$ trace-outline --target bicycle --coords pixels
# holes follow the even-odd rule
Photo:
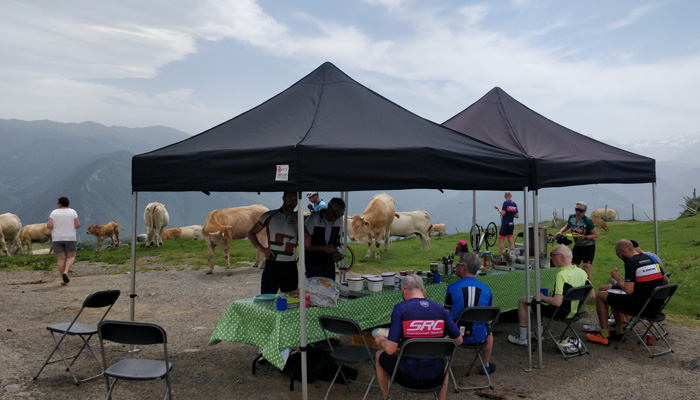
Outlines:
[[[485,229],[479,225],[475,224],[470,231],[470,242],[474,251],[479,253],[481,246],[485,244],[487,251],[490,247],[494,247],[496,243],[496,239],[498,235],[498,230],[494,222],[490,222]]]

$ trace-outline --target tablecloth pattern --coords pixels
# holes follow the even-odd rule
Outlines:
[[[284,360],[280,353],[283,349],[300,346],[300,321],[298,308],[278,312],[274,302],[256,302],[251,299],[242,299],[231,303],[215,326],[208,344],[212,345],[224,341],[244,343],[262,348],[264,358],[281,370],[284,365]],[[340,300],[336,308],[325,308],[313,307],[307,308],[307,343],[317,342],[325,339],[318,320],[320,315],[328,315],[354,319],[362,329],[366,329],[389,324],[394,305],[403,300],[401,290],[385,289],[380,292],[370,292],[365,289],[363,293],[370,293],[370,296],[349,300]],[[495,272],[477,278],[490,287],[494,295],[494,305],[500,307],[503,312],[516,309],[518,298],[524,294],[525,271],[515,271],[504,273]],[[443,276],[442,282],[437,284],[430,283],[425,286],[427,298],[442,304],[444,301],[447,285],[457,280],[457,276]],[[541,269],[541,287],[553,288],[557,269]],[[534,295],[534,272],[530,271],[533,284],[532,293]]]

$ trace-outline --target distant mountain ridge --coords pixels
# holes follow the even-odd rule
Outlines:
[[[55,207],[57,196],[66,195],[71,199],[71,206],[78,211],[83,227],[80,231],[81,238],[93,238],[84,234],[89,224],[103,224],[115,219],[128,230],[123,235],[130,236],[132,212],[131,177],[131,159],[133,155],[148,152],[187,138],[189,134],[167,127],[130,128],[108,127],[92,122],[66,124],[44,120],[36,121],[0,120],[0,213],[11,212],[18,215],[24,224],[44,222]],[[627,185],[605,184],[539,190],[538,203],[540,220],[550,220],[553,211],[569,215],[576,201],[587,201],[590,209],[607,207],[619,210],[621,219],[631,219],[633,206],[635,219],[645,220],[652,212],[651,184]],[[170,215],[169,227],[202,224],[211,210],[259,203],[271,208],[281,205],[280,193],[213,193],[209,196],[199,192],[138,193],[137,225],[139,234],[143,232],[143,210],[149,202],[158,201],[165,203]],[[679,215],[683,195],[690,195],[700,182],[700,162],[696,156],[686,160],[680,153],[693,152],[698,155],[700,141],[684,138],[684,146],[658,144],[643,148],[648,151],[674,148],[680,152],[669,161],[657,161],[657,206],[661,219],[673,219]],[[388,191],[395,198],[397,211],[425,210],[429,212],[434,223],[445,223],[449,233],[469,231],[472,217],[472,192],[425,190]],[[503,192],[477,191],[477,223],[484,225],[491,221],[500,224],[498,215],[492,206],[502,204]],[[375,192],[351,192],[347,215],[361,213]],[[513,187],[514,200],[523,207],[522,190]],[[327,202],[338,193],[320,193]],[[612,145],[635,152],[630,146]],[[304,209],[308,201],[304,198],[301,205]]]

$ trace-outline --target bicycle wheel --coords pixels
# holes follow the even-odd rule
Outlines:
[[[355,254],[351,247],[350,247],[346,245],[346,259],[345,257],[346,265],[346,272],[351,270],[355,263]]]
[[[496,226],[494,222],[490,222],[487,226],[485,231],[485,235],[486,249],[488,250],[489,247],[494,247],[496,243],[496,239],[498,235],[498,231]]]
[[[469,238],[470,245],[471,245],[474,252],[478,252],[480,247],[480,243],[479,242],[481,237],[483,233],[483,231],[482,227],[477,224],[475,224],[470,231]]]

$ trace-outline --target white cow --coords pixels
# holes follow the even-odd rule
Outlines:
[[[162,240],[163,231],[169,222],[169,215],[164,205],[158,202],[152,202],[147,205],[144,214],[144,220],[147,232],[147,247],[154,243],[157,248],[163,243]]]
[[[429,233],[432,237],[433,234],[440,235],[445,235],[446,233],[446,225],[444,224],[432,224]]]
[[[11,256],[11,251],[8,251],[8,244],[10,249],[17,245],[21,250],[21,245],[19,233],[22,227],[20,219],[15,215],[10,213],[0,214],[0,249],[7,257]]]
[[[390,229],[390,236],[403,237],[407,237],[415,234],[420,236],[423,251],[426,247],[429,251],[431,248],[429,232],[431,225],[430,216],[426,211],[422,211],[403,212],[397,212]]]
[[[203,239],[203,225],[189,225],[191,226],[180,227],[182,233],[181,238],[192,239]]]
[[[216,210],[212,211],[208,216],[203,226],[202,231],[209,251],[210,259],[210,266],[206,273],[209,274],[213,273],[215,250],[216,246],[222,247],[227,266],[227,275],[232,273],[229,257],[230,247],[230,241],[233,240],[247,238],[247,233],[258,221],[261,215],[269,209],[265,206],[259,204],[247,206]],[[267,246],[267,229],[263,229],[256,235],[258,239],[263,246]],[[265,262],[265,257],[257,250],[255,266],[262,268]]]
[[[395,201],[390,195],[384,193],[373,196],[368,205],[361,215],[356,215],[352,217],[352,230],[351,241],[362,243],[367,242],[368,248],[365,258],[369,258],[371,254],[371,247],[372,243],[376,243],[375,259],[380,260],[380,242],[384,239],[384,251],[388,251],[388,243],[390,228],[395,216]]]
[[[32,247],[32,243],[43,243],[48,242],[50,247],[52,242],[51,237],[52,230],[48,228],[47,223],[39,223],[35,224],[29,224],[22,227],[19,234],[21,245],[21,247],[13,246],[13,255],[18,251],[22,251],[25,246],[29,255],[33,254]],[[49,255],[52,251],[51,247],[48,250]]]

